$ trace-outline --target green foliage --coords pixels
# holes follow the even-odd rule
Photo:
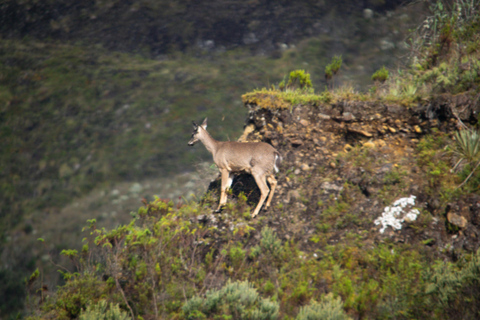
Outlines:
[[[424,170],[426,177],[426,181],[428,184],[427,192],[431,195],[438,198],[444,203],[448,201],[453,194],[456,187],[456,176],[451,171],[451,152],[445,152],[451,144],[450,138],[445,134],[436,131],[435,134],[425,136],[417,145],[418,157],[417,164]]]
[[[382,83],[386,81],[388,79],[389,75],[389,73],[387,69],[386,69],[384,65],[382,68],[378,70],[372,75],[372,79],[373,81],[377,81]]]
[[[131,309],[135,317],[157,317],[196,319],[276,319],[280,317],[310,317],[324,313],[340,318],[347,313],[357,317],[390,318],[399,317],[416,318],[427,297],[415,295],[424,290],[424,284],[420,279],[421,272],[431,263],[415,249],[407,245],[363,247],[359,234],[345,234],[346,242],[330,245],[324,240],[339,229],[331,225],[327,214],[321,214],[318,228],[323,241],[314,252],[300,250],[304,242],[295,240],[281,241],[271,227],[265,227],[253,238],[256,232],[249,226],[250,231],[216,230],[195,222],[195,217],[211,209],[193,203],[177,208],[158,199],[145,205],[147,209],[130,223],[111,230],[97,228],[95,223],[90,223],[89,253],[99,253],[97,260],[87,263],[81,253],[71,258],[78,260],[79,272],[66,277],[66,285],[61,287],[53,299],[48,299],[43,308],[43,317],[70,319],[80,317],[87,307],[108,296],[109,301],[125,310]],[[339,200],[332,199],[332,209],[344,225],[349,212],[348,197],[343,194]],[[241,218],[242,202],[232,204],[232,215]],[[218,283],[215,279],[226,279],[226,284],[217,290]],[[327,288],[331,294],[324,298],[319,287]],[[268,295],[271,299],[260,296],[255,287],[263,294]],[[321,301],[301,309],[311,301]],[[253,246],[248,245],[256,238]],[[213,239],[223,239],[219,243]]]
[[[203,319],[215,317],[227,319],[256,319],[260,320],[277,319],[278,315],[279,307],[278,303],[260,297],[255,288],[248,281],[240,282],[229,282],[219,290],[211,290],[206,293],[205,297],[194,297],[186,302],[182,309],[186,319]]]
[[[475,130],[470,130],[464,129],[459,131],[455,132],[455,145],[454,152],[463,159],[467,160],[471,164],[473,164],[479,160],[480,156],[480,134]]]
[[[73,249],[69,249],[65,250],[62,250],[60,254],[63,255],[64,255],[70,258],[76,258],[78,255],[78,251]]]
[[[331,63],[328,64],[325,68],[325,79],[328,80],[332,79],[338,72],[340,70],[342,63],[342,56],[340,55],[335,55],[332,59]]]
[[[307,89],[312,87],[312,83],[310,79],[310,74],[306,72],[304,71],[306,70],[296,70],[291,72],[290,71],[288,82],[286,87],[289,89]]]
[[[279,257],[280,254],[282,249],[282,245],[280,240],[277,237],[275,233],[272,229],[266,226],[262,229],[261,234],[262,237],[260,241],[260,246],[263,251],[269,253],[274,258]]]
[[[40,274],[38,268],[37,268],[30,276],[27,282],[27,285],[30,285],[37,280]]]
[[[422,98],[430,99],[434,95],[441,93],[455,94],[469,91],[478,92],[480,87],[480,25],[479,0],[467,1],[460,0],[450,1],[438,0],[430,8],[431,14],[410,38],[409,42],[412,54],[412,67],[406,70],[399,70],[394,74],[385,78],[385,85],[372,91],[388,100],[399,102],[407,106],[411,105]],[[375,82],[375,75],[379,76],[378,81],[383,80],[381,68],[371,77]]]
[[[328,294],[321,298],[320,302],[313,301],[308,305],[301,308],[299,313],[295,319],[298,320],[314,320],[318,319],[327,320],[346,320],[351,319],[347,315],[343,309],[343,305],[339,297],[334,298],[333,294]]]
[[[111,303],[109,304],[104,300],[100,300],[97,304],[93,305],[89,305],[79,316],[79,320],[127,320],[131,319],[127,312],[121,310],[118,304],[115,305]]]
[[[450,263],[441,262],[434,266],[433,270],[426,273],[427,286],[425,293],[431,297],[430,304],[436,314],[443,318],[454,319],[458,319],[460,314],[462,319],[472,319],[477,318],[480,311],[480,306],[477,302],[480,298],[480,251],[472,255],[471,260],[464,263],[461,269]]]
[[[104,284],[95,275],[88,273],[81,275],[73,275],[69,277],[65,285],[59,288],[58,292],[57,292],[55,301],[50,300],[43,306],[43,310],[48,314],[54,314],[58,317],[68,319],[77,318],[86,307],[91,304],[92,301],[95,301],[100,298],[104,289]]]
[[[454,168],[455,170],[465,159],[467,163],[458,174],[464,180],[459,186],[459,188],[466,185],[466,192],[477,189],[480,182],[478,177],[475,173],[480,163],[480,135],[477,130],[465,129],[455,132],[455,143],[452,151],[460,158]]]
[[[269,109],[290,109],[294,105],[298,104],[314,106],[318,106],[324,103],[331,103],[335,97],[331,92],[325,91],[320,94],[314,94],[313,91],[309,92],[305,92],[302,90],[289,91],[284,91],[273,89],[265,89],[257,90],[242,95],[242,99],[245,104],[257,105],[262,108]]]
[[[245,252],[240,245],[238,246],[232,247],[229,252],[228,255],[231,261],[232,265],[233,268],[236,269],[240,268],[240,267],[243,262],[245,258],[246,253]]]

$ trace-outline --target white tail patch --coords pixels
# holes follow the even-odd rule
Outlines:
[[[281,163],[282,157],[277,154],[275,154],[274,169],[277,174],[279,171],[278,167],[277,166],[277,161],[278,159]]]

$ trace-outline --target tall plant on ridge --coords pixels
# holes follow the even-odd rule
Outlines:
[[[327,82],[327,83],[334,78],[334,77],[338,72],[339,71],[343,61],[341,55],[335,55],[332,59],[331,63],[326,66],[325,69],[325,78]]]

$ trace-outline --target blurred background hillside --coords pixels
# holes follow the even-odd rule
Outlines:
[[[49,260],[68,265],[58,255],[61,250],[79,245],[85,220],[95,218],[102,226],[111,227],[130,220],[128,213],[138,207],[142,198],[149,200],[155,195],[180,202],[202,192],[216,172],[206,163],[211,156],[202,148],[188,148],[186,143],[191,133],[191,120],[199,121],[208,116],[215,129],[211,131],[215,139],[234,140],[240,135],[246,114],[241,101],[242,94],[253,89],[278,84],[291,70],[304,69],[310,73],[315,88],[325,88],[324,69],[334,55],[341,55],[344,63],[336,85],[347,85],[353,90],[368,90],[373,72],[383,66],[394,69],[406,63],[409,51],[408,36],[424,19],[429,2],[415,2],[371,0],[359,1],[150,1],[98,0],[94,1],[54,0],[3,0],[0,7],[0,319],[15,314],[23,309],[24,279],[38,267],[50,276],[43,281],[53,288],[62,280]]]

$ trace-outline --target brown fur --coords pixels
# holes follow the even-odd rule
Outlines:
[[[233,178],[233,172],[246,172],[251,174],[254,178],[261,192],[260,200],[251,216],[254,217],[258,214],[264,202],[268,196],[265,210],[269,208],[277,183],[274,172],[277,169],[281,159],[279,152],[269,144],[261,142],[248,142],[244,143],[228,141],[218,141],[212,138],[206,130],[207,124],[206,118],[200,127],[194,124],[194,132],[191,139],[188,144],[192,146],[197,142],[201,141],[212,155],[215,163],[219,169],[221,174],[221,195],[217,213],[226,202],[227,198],[226,191],[231,185]],[[268,188],[267,181],[270,185],[271,189]]]

